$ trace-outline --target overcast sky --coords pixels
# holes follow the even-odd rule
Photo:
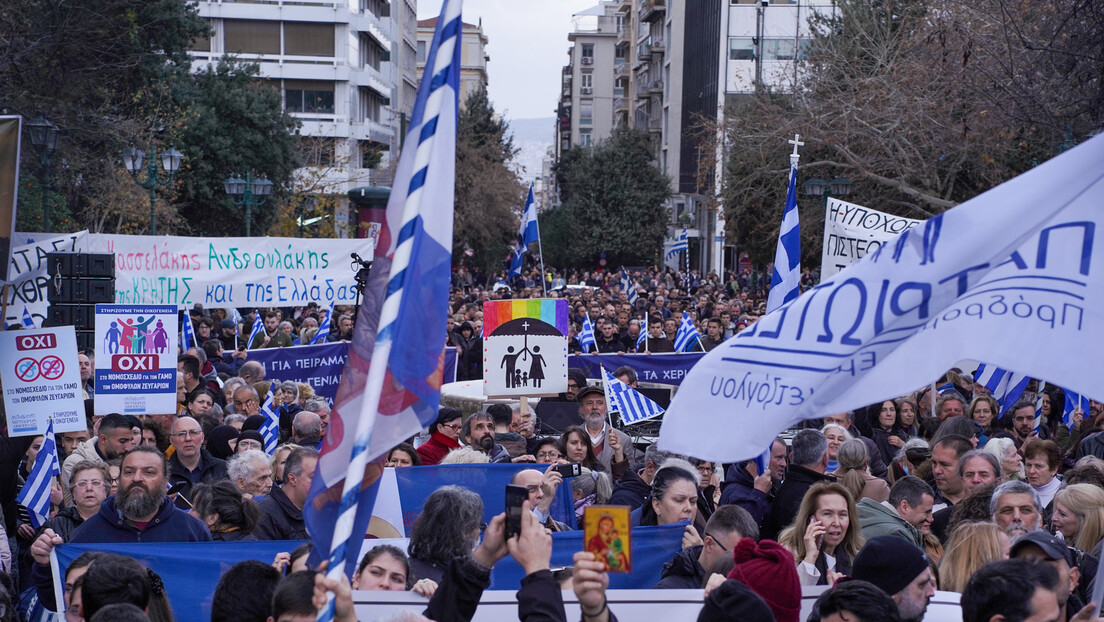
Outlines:
[[[571,15],[598,4],[598,0],[464,0],[463,20],[476,25],[481,17],[484,32],[489,39],[488,54],[489,95],[497,111],[504,114],[509,119],[519,119],[553,117],[560,86],[560,71],[567,61],[568,35],[572,27]],[[439,16],[442,0],[417,0],[418,19]]]

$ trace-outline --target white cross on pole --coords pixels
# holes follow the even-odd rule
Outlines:
[[[800,135],[795,133],[794,139],[786,141],[793,146],[793,152],[790,156],[791,163],[791,167],[796,167],[800,157],[798,153],[798,148],[806,143],[800,141]]]

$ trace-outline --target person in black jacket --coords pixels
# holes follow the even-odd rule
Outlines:
[[[309,538],[303,518],[302,511],[306,501],[310,485],[318,460],[319,453],[312,448],[298,447],[290,452],[285,465],[284,482],[281,486],[273,486],[269,495],[260,502],[261,515],[254,532],[259,540],[304,540]]]
[[[706,523],[704,541],[702,545],[694,546],[677,553],[671,561],[664,565],[660,580],[653,589],[701,589],[707,578],[713,574],[727,575],[733,564],[733,549],[740,540],[746,537],[759,540],[759,529],[750,513],[736,505],[720,506]]]
[[[793,522],[806,492],[813,485],[821,481],[834,482],[835,477],[825,474],[828,458],[827,440],[819,430],[806,429],[798,431],[791,443],[791,461],[786,470],[786,474],[767,519],[763,525],[762,536],[768,539],[776,539],[778,534]]]
[[[189,416],[184,416],[174,422],[170,435],[170,441],[175,450],[169,461],[170,474],[169,479],[170,486],[177,488],[176,505],[185,510],[192,508],[191,498],[193,486],[202,483],[209,483],[228,479],[226,461],[216,458],[202,446],[204,435],[200,422]]]

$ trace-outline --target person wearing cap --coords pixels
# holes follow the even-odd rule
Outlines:
[[[233,319],[224,319],[219,326],[219,333],[217,338],[222,342],[224,350],[235,351],[240,347],[245,345],[239,338],[238,334],[239,332],[237,324]]]
[[[697,618],[698,622],[775,622],[775,618],[766,601],[745,584],[735,580],[729,579],[707,592],[703,606]]]
[[[628,466],[627,453],[631,453],[632,446],[630,437],[622,431],[613,429],[608,422],[609,417],[604,389],[597,386],[588,385],[581,388],[576,395],[578,413],[583,420],[586,431],[590,438],[597,459],[610,472],[616,476],[625,472]],[[612,465],[618,465],[616,471]]]
[[[855,579],[870,582],[888,594],[896,605],[902,622],[920,622],[924,618],[927,607],[935,591],[935,578],[927,558],[923,551],[903,538],[891,535],[884,535],[869,539],[854,561],[851,576]]]
[[[1071,551],[1063,541],[1043,530],[1034,530],[1017,539],[1010,547],[1009,558],[1041,562],[1054,567],[1059,577],[1059,586],[1056,593],[1060,611],[1059,620],[1069,620],[1083,608],[1084,604],[1076,594],[1080,576],[1079,568],[1073,563]]]
[[[451,451],[460,447],[459,436],[462,429],[461,412],[453,408],[443,407],[439,411],[438,418],[431,427],[432,431],[430,438],[416,449],[423,465],[436,465]]]

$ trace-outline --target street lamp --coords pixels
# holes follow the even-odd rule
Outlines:
[[[827,182],[820,179],[815,178],[807,180],[803,185],[803,191],[806,196],[817,197],[823,197],[826,204],[831,196],[841,197],[849,195],[852,191],[853,185],[851,181],[845,178],[839,178],[837,177]]]
[[[122,157],[124,165],[136,183],[149,190],[150,202],[150,235],[156,235],[156,217],[155,213],[156,199],[156,190],[159,185],[170,187],[183,159],[183,154],[170,145],[169,149],[159,154],[163,170],[168,173],[168,180],[160,180],[156,160],[152,157],[147,161],[145,161],[146,153],[137,148],[131,148],[124,151]],[[145,162],[146,166],[146,175],[144,180],[140,180],[138,176]],[[149,146],[151,157],[153,153],[152,140]]]
[[[58,128],[43,116],[39,115],[27,123],[27,127],[32,144],[40,150],[41,169],[39,178],[42,195],[43,231],[50,232],[49,207],[48,202],[50,157],[56,151],[58,136]]]
[[[251,236],[251,213],[253,207],[263,205],[272,191],[274,183],[264,178],[254,179],[248,173],[245,179],[234,177],[228,178],[224,183],[224,189],[226,193],[234,197],[242,197],[238,199],[233,199],[233,204],[245,207],[246,221],[246,237]]]

